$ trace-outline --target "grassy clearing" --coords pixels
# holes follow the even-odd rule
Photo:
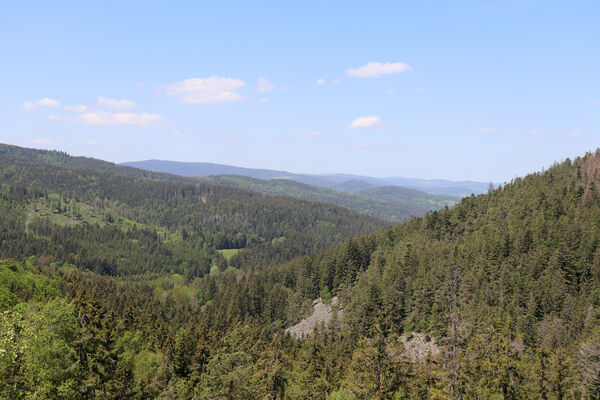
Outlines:
[[[217,251],[220,253],[229,261],[230,258],[234,255],[238,253],[241,249],[223,249]]]
[[[99,209],[83,203],[73,201],[63,202],[58,205],[56,200],[51,198],[50,201],[40,198],[29,205],[27,212],[27,224],[37,217],[50,219],[52,223],[63,226],[70,226],[80,224],[97,224],[101,226],[114,226],[124,231],[131,229],[136,225],[141,229],[155,229],[161,240],[165,242],[179,240],[179,235],[171,232],[164,228],[152,226],[136,222],[120,216],[113,210],[109,208],[104,210]]]

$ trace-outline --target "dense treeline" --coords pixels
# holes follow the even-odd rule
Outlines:
[[[359,236],[327,250],[280,265],[241,270],[233,268],[191,280],[179,275],[128,278],[104,276],[48,262],[47,258],[30,258],[24,263],[8,261],[1,264],[0,304],[4,309],[1,330],[11,333],[0,338],[0,395],[10,398],[44,397],[48,398],[297,399],[600,399],[600,196],[599,190],[600,153],[555,165],[547,171],[520,178],[485,195],[463,199],[454,209],[438,211],[374,234]],[[345,313],[304,340],[294,340],[282,330],[309,313],[314,297],[330,298],[335,294]],[[439,350],[412,357],[407,342],[417,332],[431,339]],[[27,291],[33,281],[39,290]],[[63,329],[54,329],[59,320]]]

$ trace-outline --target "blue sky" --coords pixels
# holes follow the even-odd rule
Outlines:
[[[579,155],[600,146],[600,4],[596,2],[521,1],[359,2],[165,2],[24,2],[5,3],[0,18],[0,141],[28,147],[50,148],[119,162],[154,158],[187,161],[201,161],[311,173],[340,172],[379,176],[398,176],[503,182],[549,165],[554,161]]]

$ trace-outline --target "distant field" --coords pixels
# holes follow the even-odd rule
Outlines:
[[[228,260],[234,255],[238,253],[241,249],[224,249],[220,250],[216,250],[221,254]]]

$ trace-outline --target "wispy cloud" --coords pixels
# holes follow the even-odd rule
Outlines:
[[[246,86],[244,81],[231,78],[224,78],[216,76],[205,78],[192,78],[170,84],[166,87],[165,93],[170,96],[177,98],[183,103],[190,104],[206,104],[239,101],[243,97],[237,92]]]
[[[162,116],[155,114],[151,114],[145,113],[141,114],[133,113],[110,113],[102,111],[97,111],[95,112],[91,112],[80,115],[76,120],[76,122],[87,125],[98,126],[116,126],[120,125],[131,126],[146,126],[156,124],[162,121]]]
[[[268,92],[273,91],[277,88],[276,87],[271,81],[266,78],[262,77],[259,77],[257,81],[258,81],[258,83],[254,88],[256,91],[261,92]]]
[[[171,136],[176,137],[180,137],[184,136],[182,132],[178,131],[175,131],[171,133]]]
[[[94,140],[89,140],[85,142],[86,145],[90,146],[94,146],[98,143]]]
[[[582,132],[577,130],[573,130],[568,132],[568,135],[573,137],[577,137],[582,135]]]
[[[303,138],[311,138],[321,136],[321,132],[319,131],[306,131],[300,130],[299,132],[299,136]]]
[[[412,68],[409,65],[401,62],[392,63],[388,62],[384,63],[376,62],[370,62],[365,65],[357,68],[345,70],[348,77],[359,78],[375,78],[384,75],[394,74],[404,72],[409,70]]]
[[[130,100],[122,99],[120,100],[108,98],[101,96],[98,99],[97,103],[100,107],[114,109],[124,109],[131,108],[135,107],[135,102]]]
[[[588,102],[588,107],[600,107],[600,102],[590,102],[589,104]]]
[[[259,101],[259,103],[264,104],[269,104],[270,102],[271,101],[267,98],[261,98],[257,101]]]
[[[364,129],[373,128],[381,125],[380,117],[376,116],[369,116],[365,117],[360,117],[354,120],[348,127],[351,129]]]
[[[60,106],[60,102],[57,100],[50,98],[47,97],[36,101],[25,101],[22,108],[25,110],[29,111],[37,109],[41,107],[56,107]]]
[[[325,85],[326,82],[325,79],[320,78],[316,80],[315,86],[321,86]]]
[[[360,142],[358,146],[362,148],[365,148],[369,146],[370,145],[366,142],[362,142],[361,144]]]
[[[65,106],[64,109],[69,112],[80,113],[86,112],[87,111],[87,107],[83,105],[77,105],[75,106]]]
[[[484,128],[479,130],[475,133],[484,134],[489,134],[498,132],[498,129],[494,128]]]
[[[396,88],[391,88],[383,90],[380,92],[383,94],[392,94],[396,92],[397,91]]]

